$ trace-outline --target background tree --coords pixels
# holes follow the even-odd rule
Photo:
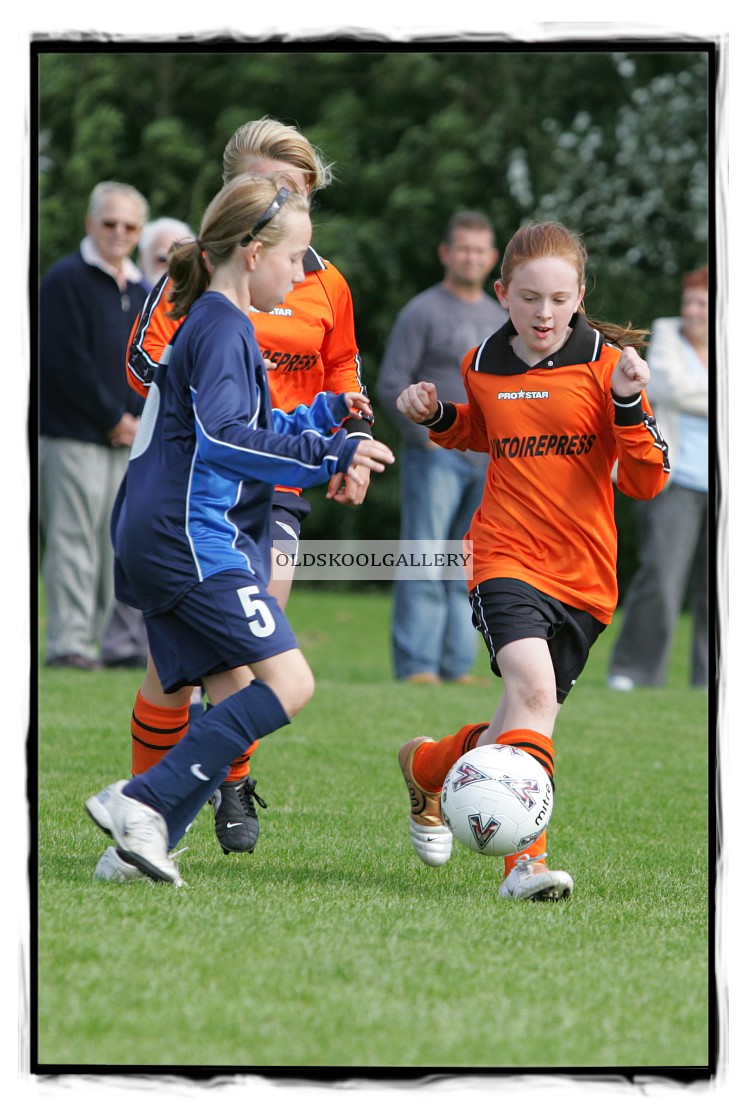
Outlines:
[[[413,294],[442,277],[435,249],[447,219],[456,208],[479,208],[492,217],[501,245],[523,221],[539,217],[563,221],[583,234],[590,253],[587,307],[594,316],[648,326],[654,317],[678,312],[681,275],[708,259],[709,97],[717,57],[706,45],[573,49],[484,44],[435,50],[352,42],[276,48],[268,44],[223,48],[95,44],[38,45],[34,57],[39,109],[39,271],[79,243],[88,193],[97,180],[113,177],[134,183],[150,200],[153,217],[170,213],[197,227],[206,204],[219,187],[222,152],[229,135],[244,121],[267,114],[298,124],[335,164],[336,182],[316,199],[314,244],[340,267],[352,289],[366,381],[375,398],[376,375],[388,332],[399,309]],[[395,469],[376,481],[363,508],[342,515],[314,491],[310,532],[319,537],[397,537],[398,483]],[[620,502],[621,580],[625,582],[636,557],[629,509]],[[376,430],[382,439],[395,439],[386,418],[379,413]]]

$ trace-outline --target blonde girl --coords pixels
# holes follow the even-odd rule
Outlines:
[[[174,314],[185,317],[155,374],[113,521],[118,595],[145,613],[151,653],[166,695],[202,681],[212,706],[160,763],[129,781],[116,782],[86,802],[91,818],[116,841],[121,858],[154,879],[182,882],[169,851],[223,780],[241,746],[286,724],[311,698],[314,680],[280,605],[269,591],[272,497],[275,484],[305,486],[326,482],[337,473],[357,479],[361,470],[382,470],[394,457],[383,444],[339,428],[346,416],[369,408],[363,393],[322,394],[288,414],[272,408],[265,367],[248,314],[250,307],[271,311],[301,279],[311,233],[307,197],[278,178],[243,176],[229,182],[208,206],[197,241],[177,246],[170,259]]]

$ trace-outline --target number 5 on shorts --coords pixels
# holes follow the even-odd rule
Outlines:
[[[256,600],[252,597],[259,594],[259,586],[251,585],[237,589],[244,613],[249,621],[249,627],[253,635],[260,638],[270,636],[276,630],[276,623],[266,603],[260,599]]]

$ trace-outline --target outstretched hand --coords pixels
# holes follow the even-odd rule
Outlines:
[[[427,382],[421,382],[408,386],[397,399],[396,406],[399,412],[409,419],[417,423],[428,420],[434,416],[438,407],[438,399],[435,385]]]
[[[650,371],[646,362],[633,347],[627,346],[622,351],[621,356],[612,374],[611,387],[619,397],[635,397],[650,381]]]
[[[349,412],[354,415],[359,415],[368,420],[373,420],[373,413],[370,406],[370,400],[364,393],[354,391],[344,393],[345,401]]]
[[[370,469],[359,467],[358,472],[365,475],[365,483],[355,482],[352,478],[341,473],[335,474],[330,480],[325,497],[335,501],[340,505],[349,506],[360,506],[364,500],[370,479]]]
[[[357,479],[350,474],[346,475],[341,473],[335,474],[330,480],[326,494],[326,499],[331,499],[342,505],[355,506],[361,505],[365,497],[370,479],[370,469],[359,465],[357,472]],[[351,391],[343,394],[349,414],[373,421],[373,413],[370,406],[370,400],[363,392]]]
[[[359,485],[366,485],[368,481],[368,471],[372,470],[378,473],[384,472],[385,466],[394,463],[394,456],[390,448],[381,442],[373,439],[364,438],[359,440],[356,450],[346,473],[346,477]]]

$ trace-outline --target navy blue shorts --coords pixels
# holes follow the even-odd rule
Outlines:
[[[199,685],[205,677],[264,660],[299,646],[290,625],[275,597],[246,571],[232,570],[210,576],[187,593],[170,611],[146,617],[146,625],[150,650],[165,692],[170,693],[188,685]]]
[[[557,701],[562,704],[586,664],[591,647],[606,627],[587,612],[567,605],[537,590],[525,582],[510,578],[494,578],[476,585],[469,595],[474,626],[483,635],[490,657],[491,669],[497,676],[501,675],[495,657],[503,646],[522,638],[537,637],[547,640],[556,678]]]
[[[298,552],[301,530],[301,523],[308,515],[311,509],[310,503],[300,495],[291,491],[283,491],[275,490],[273,497],[271,516],[272,542],[273,548],[294,557]]]

